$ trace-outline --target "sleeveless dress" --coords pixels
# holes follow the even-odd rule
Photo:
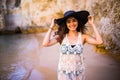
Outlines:
[[[83,53],[83,48],[81,36],[81,33],[79,33],[77,43],[75,45],[71,45],[67,37],[67,35],[65,36],[62,42],[60,49],[60,57],[58,67],[58,80],[85,80],[84,73],[85,73],[85,69],[83,61],[83,55],[82,51]]]

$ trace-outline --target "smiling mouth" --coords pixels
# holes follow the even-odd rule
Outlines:
[[[76,26],[70,26],[70,28],[76,28]]]

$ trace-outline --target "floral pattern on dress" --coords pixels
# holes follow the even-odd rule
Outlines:
[[[61,43],[60,53],[61,51],[60,55],[60,58],[58,68],[58,80],[84,80],[85,66],[84,68],[83,57],[83,53],[82,55],[83,51],[83,46],[81,40],[81,33],[79,33],[78,38],[78,43],[75,43],[77,44],[73,47],[72,48],[66,36],[65,39],[64,37],[62,44]]]
[[[70,46],[72,45],[62,44],[61,47],[61,53],[66,54],[81,54],[83,50],[83,48],[81,44],[77,44],[73,47]]]

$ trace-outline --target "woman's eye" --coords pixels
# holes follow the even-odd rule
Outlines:
[[[70,20],[68,20],[67,23],[70,23]]]
[[[74,19],[71,21],[75,22],[78,20]]]

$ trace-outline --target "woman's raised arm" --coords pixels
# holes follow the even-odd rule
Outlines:
[[[42,45],[47,47],[50,46],[51,46],[57,43],[57,40],[58,36],[54,36],[51,40],[51,35],[54,24],[55,26],[54,19],[52,19],[52,22],[49,29],[44,38],[43,41]]]
[[[86,34],[86,39],[84,40],[88,43],[93,44],[102,44],[103,42],[102,38],[97,29],[94,23],[93,22],[93,16],[89,16],[88,18],[88,22],[89,24],[93,29],[95,37],[94,37],[87,35]]]

